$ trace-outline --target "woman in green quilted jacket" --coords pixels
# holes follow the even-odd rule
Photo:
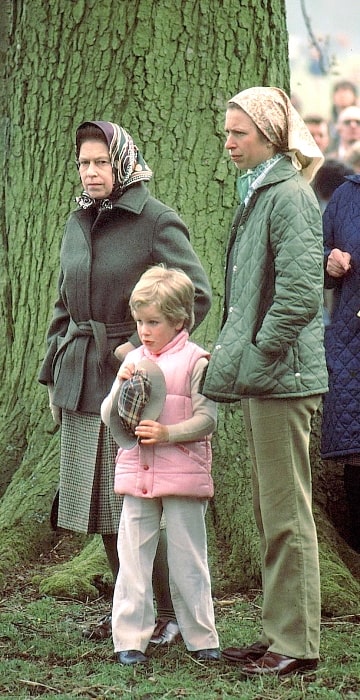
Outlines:
[[[319,655],[320,591],[317,537],[312,511],[309,445],[311,421],[327,388],[327,376],[323,345],[323,259],[321,214],[309,182],[323,161],[322,155],[306,126],[283,91],[273,87],[256,87],[240,92],[228,102],[225,129],[227,136],[225,147],[235,165],[241,172],[237,182],[240,201],[231,229],[227,255],[225,305],[222,328],[211,358],[203,388],[204,395],[221,402],[241,401],[252,462],[252,478],[254,513],[260,537],[263,589],[262,634],[260,639],[248,647],[231,647],[222,653],[227,660],[241,664],[242,673],[249,677],[273,674],[284,675],[316,668]]]

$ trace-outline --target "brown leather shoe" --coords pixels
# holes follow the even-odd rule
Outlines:
[[[266,675],[277,675],[282,676],[295,673],[303,673],[316,669],[318,664],[318,659],[298,659],[275,653],[268,650],[260,659],[246,664],[239,670],[242,674],[248,677],[256,677]]]
[[[82,636],[86,638],[91,640],[100,641],[110,638],[112,635],[112,630],[111,613],[104,616],[94,624],[86,628],[82,632]]]
[[[179,627],[176,620],[170,620],[158,619],[155,626],[154,631],[150,640],[150,644],[162,645],[171,644],[179,641],[181,636]]]
[[[222,651],[222,655],[226,661],[233,663],[239,663],[244,664],[251,661],[255,661],[263,656],[267,651],[268,647],[260,642],[256,642],[248,646],[239,648],[237,647],[232,647],[226,648]]]

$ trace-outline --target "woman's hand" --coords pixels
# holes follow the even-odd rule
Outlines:
[[[149,420],[142,420],[138,425],[135,430],[135,435],[139,438],[141,443],[145,445],[148,444],[148,445],[153,444],[164,442],[168,442],[169,436],[168,430],[166,426],[155,421]]]
[[[329,255],[328,258],[326,270],[329,275],[335,278],[343,277],[351,268],[351,263],[350,265],[351,258],[350,254],[341,250],[334,248]]]
[[[122,363],[128,353],[129,352],[134,349],[134,346],[128,341],[118,346],[114,349],[114,354],[117,359]]]
[[[54,406],[53,399],[54,387],[51,383],[47,385],[48,390],[49,402],[49,406],[52,416],[53,420],[56,425],[61,425],[61,419],[62,413],[61,408],[55,405]]]

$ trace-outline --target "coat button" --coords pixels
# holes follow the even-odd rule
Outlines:
[[[147,489],[143,488],[142,491],[142,492],[144,495],[147,494]]]
[[[144,465],[143,468],[145,470],[149,470],[149,466],[148,465]]]

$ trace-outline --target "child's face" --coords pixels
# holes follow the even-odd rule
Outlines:
[[[142,344],[155,354],[159,352],[162,348],[174,338],[183,327],[183,322],[181,321],[174,325],[161,313],[156,304],[153,303],[148,305],[143,305],[134,312],[134,318],[137,324],[137,330]]]

